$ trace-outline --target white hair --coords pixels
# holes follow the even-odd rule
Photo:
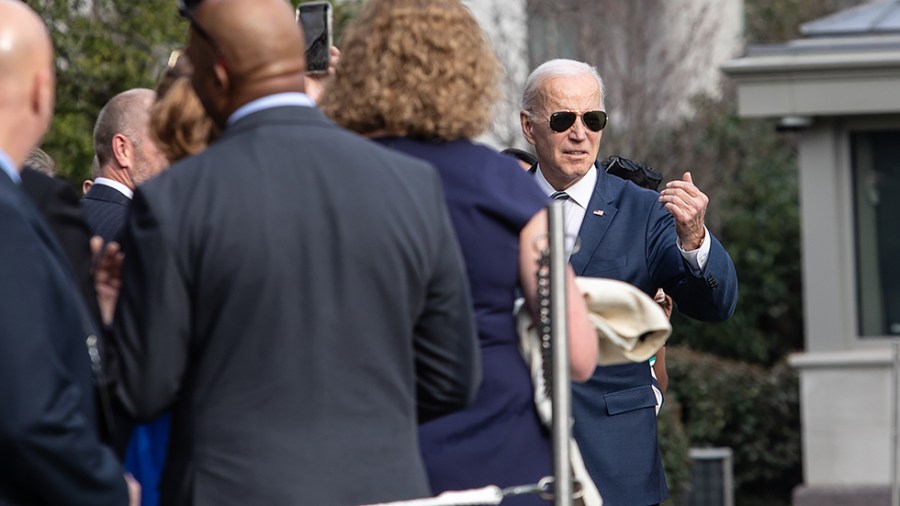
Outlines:
[[[521,104],[522,109],[530,113],[534,112],[542,98],[543,86],[549,80],[562,77],[572,77],[586,75],[590,75],[596,80],[600,94],[600,106],[603,106],[605,93],[603,81],[595,67],[579,61],[567,59],[554,59],[546,62],[537,67],[529,76],[525,82]]]

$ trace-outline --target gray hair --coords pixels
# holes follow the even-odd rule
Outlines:
[[[98,116],[93,133],[95,157],[100,168],[104,167],[113,157],[112,142],[113,137],[117,134],[125,135],[136,147],[140,148],[141,138],[141,127],[140,122],[149,123],[149,111],[155,99],[155,92],[151,90],[142,88],[136,88],[119,93],[107,102],[101,110]]]
[[[530,74],[525,83],[521,104],[522,110],[532,113],[538,106],[542,98],[543,86],[548,81],[555,78],[588,75],[594,77],[597,82],[600,93],[600,106],[603,107],[605,91],[603,81],[595,67],[579,61],[567,59],[554,59],[541,64]]]
[[[102,176],[99,162],[98,158],[95,154],[92,160],[91,169],[91,178],[96,179]]]
[[[24,162],[23,166],[31,168],[54,178],[56,170],[56,164],[51,156],[39,148],[33,148]]]

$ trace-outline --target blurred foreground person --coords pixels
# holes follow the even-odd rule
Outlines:
[[[78,286],[94,322],[101,322],[101,316],[97,300],[92,273],[93,261],[90,246],[91,233],[82,213],[77,192],[66,180],[52,176],[55,165],[54,159],[41,150],[35,147],[23,164],[21,175],[21,187],[28,196],[54,234],[68,260]]]
[[[100,443],[89,348],[97,353],[94,326],[79,296],[68,261],[51,232],[20,188],[19,167],[44,135],[52,118],[55,90],[51,41],[42,22],[30,8],[17,0],[0,0],[0,181],[0,314],[0,407],[0,505],[50,505],[121,506],[129,504],[129,489],[123,471],[111,450]]]
[[[429,490],[417,443],[417,420],[428,420],[466,406],[474,396],[479,380],[480,364],[463,264],[447,213],[438,176],[432,167],[360,139],[325,120],[304,93],[303,37],[288,3],[281,0],[208,0],[186,4],[183,13],[191,22],[187,53],[194,67],[192,83],[209,115],[224,130],[221,138],[198,155],[186,158],[137,189],[123,239],[122,289],[114,324],[123,382],[118,398],[137,418],[150,419],[171,408],[172,438],[160,489],[161,505],[257,505],[270,504],[351,505],[428,496]]]
[[[434,493],[490,485],[506,486],[533,483],[552,474],[550,437],[542,428],[534,406],[531,376],[519,351],[513,311],[517,287],[522,293],[537,322],[536,272],[541,243],[546,245],[546,197],[512,158],[469,141],[489,127],[499,69],[492,49],[472,14],[457,0],[371,0],[346,34],[336,77],[326,90],[322,103],[323,110],[340,124],[398,150],[433,163],[442,176],[450,214],[466,261],[483,359],[483,383],[474,404],[465,410],[421,425],[420,432],[422,451]],[[594,332],[587,319],[584,301],[576,292],[570,274],[569,293],[572,376],[581,381],[589,378],[596,364],[597,346]],[[508,498],[503,504],[546,504],[539,496]]]

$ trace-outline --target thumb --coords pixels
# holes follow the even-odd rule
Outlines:
[[[100,254],[104,247],[104,242],[102,236],[96,235],[91,237],[90,242],[90,248],[93,256],[97,257],[96,256]]]
[[[685,172],[683,176],[683,181],[693,184],[691,173],[688,171],[689,172]]]

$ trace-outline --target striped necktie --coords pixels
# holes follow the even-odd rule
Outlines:
[[[568,194],[566,192],[562,191],[557,191],[550,195],[551,199],[556,200],[564,201],[569,199],[570,198]]]

